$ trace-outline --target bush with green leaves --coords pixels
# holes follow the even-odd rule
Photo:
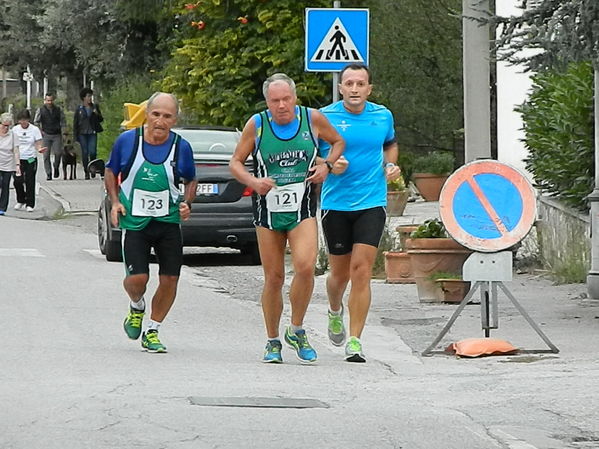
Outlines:
[[[426,155],[417,157],[414,161],[413,168],[413,173],[430,173],[440,175],[451,173],[454,169],[455,158],[452,152],[446,151],[434,151]]]
[[[414,239],[421,238],[449,238],[443,223],[438,219],[433,219],[426,220],[423,224],[419,225],[417,229],[410,234],[410,238]]]
[[[104,89],[104,94],[99,102],[104,120],[102,124],[104,131],[99,134],[98,143],[98,152],[97,157],[101,159],[107,160],[113,144],[115,140],[122,131],[120,127],[121,123],[124,119],[123,110],[124,103],[140,103],[148,99],[151,94],[156,90],[152,88],[153,83],[150,77],[142,75],[137,76],[132,76],[122,81],[109,90]]]
[[[573,208],[584,210],[589,207],[586,197],[592,192],[594,183],[593,108],[593,69],[590,63],[573,63],[564,71],[543,71],[534,76],[532,92],[528,100],[516,110],[522,114],[524,125],[525,137],[524,141],[529,153],[525,166],[533,175],[536,186],[549,194],[556,196]]]
[[[304,67],[305,7],[328,7],[331,3],[324,0],[280,0],[276,1],[234,0],[227,1],[213,0],[191,3],[186,0],[173,1],[172,12],[179,23],[173,46],[172,57],[165,69],[161,89],[177,94],[182,101],[183,106],[198,123],[241,127],[252,114],[266,107],[262,93],[262,84],[267,77],[277,72],[284,72],[296,81],[297,95],[301,103],[313,107],[325,106],[330,100],[330,76],[324,73],[306,73]]]

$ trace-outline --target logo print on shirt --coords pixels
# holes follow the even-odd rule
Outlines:
[[[310,139],[310,135],[308,131],[304,131],[302,134],[303,139],[306,140],[306,141]]]
[[[345,122],[347,121],[343,120],[340,124],[336,125],[340,128],[345,132],[347,128],[351,126],[352,125]]]

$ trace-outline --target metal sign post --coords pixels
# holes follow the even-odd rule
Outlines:
[[[456,241],[476,252],[469,256],[463,267],[463,280],[474,282],[473,287],[462,301],[448,322],[433,342],[421,355],[426,356],[432,355],[436,347],[447,333],[467,304],[479,289],[481,300],[481,324],[486,337],[490,337],[490,330],[499,328],[498,307],[498,288],[503,292],[529,324],[547,345],[550,350],[534,350],[526,352],[547,352],[558,353],[559,349],[553,344],[535,323],[505,285],[504,281],[512,281],[512,251],[503,251],[522,240],[529,232],[536,216],[536,203],[534,190],[525,176],[511,166],[494,161],[485,160],[472,162],[458,169],[446,182],[441,193],[439,204],[441,218],[448,232]]]

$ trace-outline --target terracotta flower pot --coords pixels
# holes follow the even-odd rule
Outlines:
[[[432,280],[431,275],[436,272],[446,272],[461,276],[463,264],[472,251],[461,245],[451,238],[420,238],[416,239],[407,239],[406,244],[411,258],[412,268],[418,291],[420,302],[440,302],[444,301],[444,294],[439,284]]]
[[[407,252],[387,251],[383,253],[385,257],[385,263],[386,283],[413,283],[415,282],[412,271],[410,256]]]
[[[423,198],[427,201],[438,201],[440,194],[442,188],[449,175],[440,175],[429,173],[414,173],[412,176],[412,180]]]
[[[437,279],[436,281],[439,285],[443,292],[443,301],[449,303],[460,303],[465,297],[469,291],[471,286],[470,281],[465,281],[461,279]]]
[[[409,195],[409,190],[403,190],[401,191],[388,191],[387,194],[387,208],[386,206],[387,215],[392,217],[397,216],[402,216],[408,201]]]

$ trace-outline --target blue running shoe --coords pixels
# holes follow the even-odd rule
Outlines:
[[[311,346],[308,341],[305,331],[303,329],[293,333],[290,326],[288,326],[285,332],[285,336],[284,337],[287,344],[296,351],[297,356],[301,363],[305,363],[307,364],[315,362],[317,359],[317,353]]]
[[[281,363],[283,362],[281,353],[282,349],[282,343],[278,340],[269,340],[266,345],[263,360],[264,363]]]

